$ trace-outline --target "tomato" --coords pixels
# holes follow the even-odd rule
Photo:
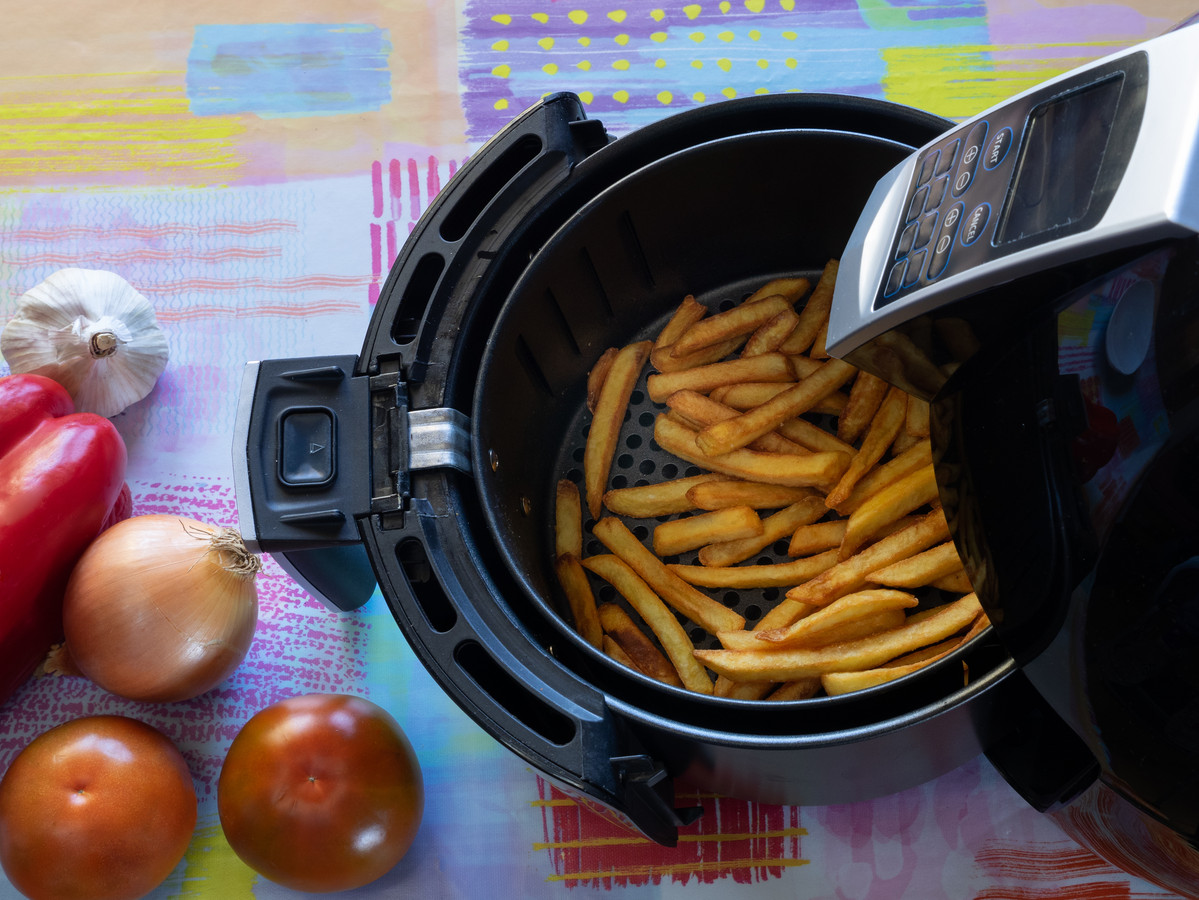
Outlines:
[[[372,882],[396,866],[414,841],[423,812],[424,794],[419,762],[403,730],[385,710],[362,698],[333,694],[310,694],[285,699],[255,714],[236,736],[223,764],[218,783],[218,811],[227,842],[245,863],[270,880],[294,889],[313,892],[346,890]]]
[[[187,850],[197,819],[197,798],[188,766],[174,744],[154,727],[124,716],[107,715],[78,718],[40,734],[17,755],[0,783],[0,863],[14,887],[31,898],[93,898],[99,900],[142,897],[169,876]]]

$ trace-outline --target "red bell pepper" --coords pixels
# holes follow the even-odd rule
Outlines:
[[[74,564],[102,528],[128,513],[129,500],[125,483],[126,449],[123,440],[109,420],[91,413],[74,413],[70,396],[56,383],[40,376],[21,374],[0,379],[0,703],[4,702],[33,672],[62,634],[62,595]]]

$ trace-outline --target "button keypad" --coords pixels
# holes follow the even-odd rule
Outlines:
[[[880,296],[885,303],[973,263],[990,243],[995,221],[992,212],[997,196],[1001,201],[1010,175],[1014,129],[1004,122],[992,123],[984,118],[960,129],[941,143],[929,148],[918,158],[893,249]]]

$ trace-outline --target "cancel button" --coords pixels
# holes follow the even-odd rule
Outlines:
[[[974,243],[982,233],[989,219],[991,209],[989,204],[984,202],[974,208],[963,223],[961,241],[963,245],[968,246]]]

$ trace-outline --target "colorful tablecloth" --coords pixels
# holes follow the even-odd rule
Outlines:
[[[1194,11],[1189,0],[731,0],[657,4],[598,0],[334,0],[131,4],[64,1],[7,8],[0,42],[0,324],[11,316],[18,296],[58,268],[76,266],[117,270],[153,302],[170,343],[171,363],[152,394],[114,420],[128,444],[135,511],[179,513],[236,526],[231,437],[241,369],[247,360],[357,351],[389,265],[422,211],[473,149],[546,92],[571,89],[617,135],[682,109],[765,91],[828,91],[886,98],[958,119],[1087,60],[1159,34]],[[309,597],[269,557],[260,583],[261,619],[248,659],[222,688],[190,702],[153,707],[119,700],[79,678],[37,678],[0,709],[0,768],[39,731],[84,713],[121,712],[155,724],[184,750],[200,797],[200,820],[188,854],[154,897],[279,897],[291,895],[244,867],[224,841],[216,815],[215,783],[225,751],[241,725],[258,709],[296,692],[335,691],[365,695],[395,714],[421,757],[428,797],[424,822],[412,851],[387,877],[355,893],[362,896],[563,898],[567,896],[893,898],[1156,898],[1170,895],[1105,864],[1027,807],[981,757],[932,783],[878,801],[828,808],[777,807],[718,797],[699,797],[710,812],[670,851],[612,825],[559,792],[481,730],[442,694],[406,645],[380,596],[355,613],[336,615]],[[0,878],[0,897],[17,896]]]

